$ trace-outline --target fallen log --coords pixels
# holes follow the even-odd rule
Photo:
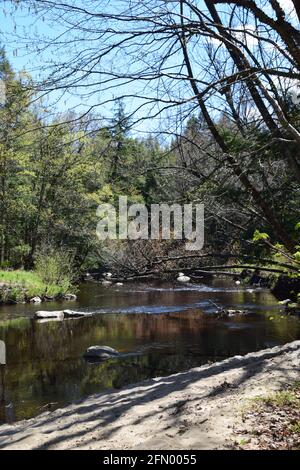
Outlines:
[[[75,318],[88,317],[93,315],[92,313],[86,312],[81,312],[69,310],[64,310],[60,311],[38,311],[34,314],[34,318],[39,320],[44,319],[42,320],[49,319],[57,319],[62,320],[66,318]]]
[[[205,269],[207,270],[213,269],[217,270],[222,269],[243,269],[254,270],[277,273],[280,274],[284,274],[287,272],[282,270],[274,268],[268,268],[259,266],[245,265],[219,265],[215,266],[206,266]]]
[[[203,276],[218,276],[237,277],[241,276],[242,272],[223,271],[220,269],[240,269],[242,270],[247,269],[251,271],[256,271],[256,270],[268,272],[276,274],[286,274],[286,271],[281,270],[274,268],[266,268],[259,266],[237,265],[231,265],[227,266],[208,266],[203,269],[199,268],[181,268],[184,273],[189,273],[192,278],[197,276],[192,275],[193,273],[202,275]],[[169,269],[158,272],[158,271],[145,272],[138,274],[121,277],[112,277],[111,280],[113,282],[120,282],[140,280],[144,279],[149,280],[157,280],[161,279],[164,275],[177,274],[179,269]]]
[[[217,258],[242,258],[246,260],[249,259],[253,260],[256,262],[264,263],[282,267],[296,272],[299,271],[299,268],[289,264],[273,260],[265,258],[256,259],[250,255],[245,255],[229,253],[220,254],[216,253],[205,253],[207,254],[189,255],[180,255],[176,256],[166,257],[157,258],[156,260],[152,261],[152,265],[156,265],[161,264],[165,262],[192,259],[201,259],[210,257]],[[262,267],[258,269],[262,269]]]

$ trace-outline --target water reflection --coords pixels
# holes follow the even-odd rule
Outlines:
[[[5,375],[5,397],[1,404],[0,420],[9,421],[30,417],[49,408],[55,408],[79,399],[89,394],[113,387],[117,388],[146,378],[168,374],[237,354],[241,354],[300,338],[300,323],[297,318],[281,316],[276,300],[266,291],[250,292],[244,289],[227,288],[221,285],[188,287],[173,289],[168,286],[125,286],[119,289],[106,289],[90,282],[82,288],[77,302],[72,304],[76,309],[98,312],[94,317],[58,322],[38,323],[31,318],[37,307],[28,305],[0,308],[0,339],[5,340],[8,354]],[[96,344],[109,345],[122,353],[121,357],[94,364],[87,363],[81,356],[87,347]],[[223,319],[216,319],[211,301],[219,305],[248,309],[252,312],[246,317]],[[45,304],[48,309],[58,308],[57,304]],[[66,308],[63,303],[59,308]]]

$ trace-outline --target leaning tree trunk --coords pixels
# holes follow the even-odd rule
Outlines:
[[[203,100],[195,78],[189,57],[186,43],[183,23],[180,38],[181,46],[191,86],[199,105],[200,109],[209,129],[218,145],[224,153],[225,158],[243,186],[253,198],[255,202],[262,212],[278,238],[290,252],[296,251],[295,250],[296,243],[278,220],[271,207],[264,199],[260,192],[255,187],[251,182],[234,157],[230,153],[228,146],[217,129],[211,117]],[[183,15],[181,15],[182,19],[183,22]]]

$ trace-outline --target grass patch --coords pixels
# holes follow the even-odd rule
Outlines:
[[[291,406],[298,408],[300,408],[300,398],[295,392],[296,387],[294,386],[291,390],[287,390],[279,392],[276,393],[267,397],[257,398],[256,400],[257,402],[261,402],[267,405],[268,406],[274,406],[278,407]]]
[[[290,428],[291,432],[300,434],[300,420],[297,421],[297,422],[290,426]]]
[[[65,281],[61,283],[53,283],[45,282],[38,273],[31,271],[15,270],[17,271],[8,271],[0,270],[0,301],[5,302],[10,300],[17,301],[22,301],[37,296],[43,297],[47,295],[50,296],[57,296],[69,292],[73,292],[74,288],[70,282]]]

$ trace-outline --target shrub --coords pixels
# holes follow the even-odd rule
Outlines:
[[[45,285],[52,285],[59,286],[62,292],[66,292],[70,290],[75,277],[74,266],[74,256],[70,253],[62,249],[58,250],[48,246],[45,250],[40,250],[35,259],[35,271]]]

